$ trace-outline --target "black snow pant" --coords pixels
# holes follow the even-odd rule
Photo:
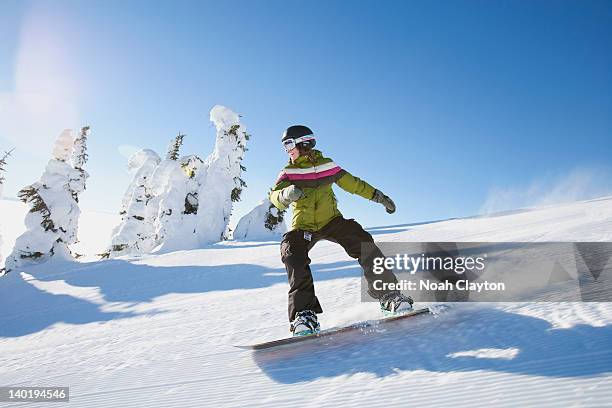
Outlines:
[[[307,254],[317,241],[324,240],[335,242],[341,245],[350,257],[357,259],[363,270],[365,278],[368,283],[368,295],[378,299],[391,291],[374,290],[374,281],[379,280],[386,283],[396,283],[397,279],[389,269],[380,274],[374,274],[373,269],[373,259],[379,257],[384,257],[381,251],[373,244],[373,249],[366,254],[362,253],[362,243],[373,243],[374,241],[371,235],[363,229],[359,223],[352,219],[345,219],[341,216],[333,219],[319,231],[310,233],[300,230],[293,230],[284,234],[281,244],[281,256],[286,268],[290,288],[288,296],[288,310],[289,320],[293,321],[297,312],[305,310],[311,310],[318,314],[324,312],[315,294],[312,272],[309,265],[311,261]]]

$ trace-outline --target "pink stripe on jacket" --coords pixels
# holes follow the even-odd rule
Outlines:
[[[303,174],[287,174],[283,171],[277,181],[278,182],[285,180],[293,181],[300,180],[314,180],[335,175],[336,174],[341,171],[341,167],[337,166],[333,168],[322,172],[315,172]]]

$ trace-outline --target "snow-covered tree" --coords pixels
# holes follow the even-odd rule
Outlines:
[[[106,257],[137,253],[146,253],[156,250],[164,251],[197,247],[197,237],[195,233],[196,220],[194,219],[198,209],[198,176],[205,164],[196,154],[179,158],[180,149],[185,135],[179,134],[170,143],[165,160],[161,160],[157,154],[150,150],[141,150],[130,161],[130,166],[135,172],[134,178],[123,199],[121,215],[122,223],[114,229],[109,250],[100,256]]]
[[[2,198],[2,194],[3,186],[5,179],[3,174],[6,170],[6,166],[8,157],[11,155],[12,149],[11,151],[7,151],[3,153],[3,154],[0,158],[0,199]],[[0,233],[0,248],[1,250],[2,242],[2,237]],[[2,254],[0,251],[0,265],[2,262]],[[0,276],[2,274],[1,270],[0,272]]]
[[[179,161],[180,171],[173,171],[170,175],[159,205],[157,231],[156,236],[159,243],[158,250],[165,252],[175,250],[196,248],[198,244],[196,232],[197,216],[199,207],[198,194],[199,185],[198,176],[205,167],[203,161],[196,155],[182,157]]]
[[[90,133],[90,126],[85,126],[80,129],[78,136],[73,141],[73,147],[71,159],[74,171],[70,177],[68,188],[73,199],[76,204],[71,207],[73,211],[65,228],[66,230],[65,242],[69,245],[75,245],[78,241],[78,223],[80,215],[80,209],[78,205],[80,195],[86,188],[86,182],[90,175],[85,171],[84,167],[88,160],[87,147],[87,139]]]
[[[2,189],[2,185],[4,184],[5,178],[3,174],[6,170],[7,159],[9,158],[13,150],[9,150],[11,151],[5,151],[1,157],[0,158],[0,195],[1,197]]]
[[[74,149],[74,138],[71,129],[65,129],[58,137],[54,146],[52,156],[52,160],[55,160],[67,163],[70,159]]]
[[[157,153],[148,149],[142,149],[132,155],[128,162],[128,169],[133,175],[132,180],[125,193],[122,200],[122,207],[120,213],[122,217],[121,223],[113,229],[110,248],[101,256],[106,257],[123,255],[133,253],[138,253],[155,246],[155,227],[145,221],[146,213],[146,206],[151,197],[149,184],[152,175],[162,160]]]
[[[180,156],[180,151],[185,135],[179,133],[170,143],[164,160],[155,159],[148,168],[146,180],[133,180],[122,202],[123,223],[114,230],[110,249],[102,257],[134,253],[147,253],[153,251],[167,251],[196,248],[201,245],[219,241],[227,236],[233,202],[238,201],[241,193],[246,184],[240,176],[247,169],[241,164],[249,137],[244,126],[239,123],[239,115],[224,107],[217,105],[211,110],[210,117],[217,129],[215,149],[204,162],[196,155]],[[130,209],[135,204],[136,218]]]
[[[233,234],[234,239],[248,240],[273,239],[283,234],[288,230],[284,221],[285,211],[280,211],[266,198],[258,203],[251,211],[243,216],[237,224]]]
[[[185,205],[184,214],[197,214],[199,204],[198,197],[199,184],[198,183],[198,175],[206,168],[202,159],[196,155],[192,155],[181,158],[181,167],[187,178],[187,194],[185,198]]]
[[[163,243],[166,238],[173,235],[175,227],[180,223],[182,210],[186,193],[185,181],[186,177],[182,169],[179,159],[180,149],[185,135],[179,134],[170,142],[165,161],[161,161],[152,174],[148,184],[149,197],[145,209],[145,223],[153,229],[152,239],[148,241],[149,245],[142,248],[142,252],[150,252]]]
[[[71,157],[74,151],[74,140],[71,130],[64,130],[58,138],[55,144],[52,158],[48,163],[39,181],[23,188],[17,195],[22,201],[30,206],[30,210],[25,218],[26,230],[16,241],[13,251],[6,260],[5,267],[7,272],[32,260],[41,260],[52,256],[56,256],[67,259],[73,259],[69,245],[76,243],[79,211],[77,199],[80,192],[84,190],[84,178],[82,172],[71,165]],[[84,140],[78,150],[83,154]]]
[[[167,154],[166,159],[169,160],[174,160],[174,161],[178,160],[180,156],[179,155],[180,149],[183,143],[183,140],[185,135],[179,132],[178,134],[169,145]]]
[[[87,140],[91,130],[89,126],[85,126],[80,129],[78,136],[74,140],[74,147],[72,157],[72,161],[73,167],[81,172],[86,173],[84,167],[88,160],[87,147]],[[88,175],[84,177],[86,179]]]
[[[217,133],[214,150],[205,161],[206,172],[202,172],[199,182],[198,201],[199,201],[198,220],[196,230],[200,244],[204,245],[221,240],[227,237],[229,220],[234,202],[239,201],[243,188],[247,186],[241,176],[246,169],[242,164],[243,156],[247,150],[246,146],[249,136],[244,125],[240,124],[240,116],[228,108],[220,105],[215,105],[210,112],[210,119],[215,125]]]
[[[185,205],[185,201],[187,194],[186,176],[182,169],[181,164],[177,161],[173,161],[167,164],[167,176],[164,187],[158,197],[159,202],[157,211],[156,234],[157,243],[162,246],[164,251],[186,248],[190,246],[188,242],[192,237],[188,236],[182,237],[180,232],[186,228],[184,227],[189,227],[191,231],[189,235],[193,236],[193,226],[188,226],[184,225],[183,218]],[[170,246],[170,242],[174,238],[178,239],[179,246]]]

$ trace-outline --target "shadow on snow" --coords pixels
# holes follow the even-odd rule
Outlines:
[[[554,328],[545,320],[482,306],[464,305],[437,316],[425,315],[361,332],[348,333],[269,350],[253,352],[253,360],[273,381],[289,384],[358,373],[370,373],[380,377],[394,375],[401,371],[425,370],[435,372],[454,372],[483,370],[552,377],[594,376],[612,372],[612,326],[596,327],[588,325],[577,325],[570,328]],[[510,355],[496,358],[474,355],[473,350],[498,349],[510,351]]]
[[[54,294],[38,288],[22,276],[18,271],[14,271],[0,280],[0,337],[18,337],[38,332],[56,323],[83,324],[147,315],[152,313],[120,312],[104,311],[104,302],[123,302],[128,307],[141,303],[150,302],[160,296],[179,293],[189,294],[238,289],[255,289],[288,282],[283,268],[269,268],[251,264],[227,264],[216,266],[156,266],[136,264],[126,260],[108,260],[100,262],[79,264],[50,262],[29,268],[24,271],[43,283],[60,282],[78,288],[98,288],[103,300],[101,304],[67,294]],[[360,276],[361,269],[355,260],[313,265],[315,280],[324,280]],[[317,273],[317,268],[326,270]],[[345,268],[351,264],[355,267]]]

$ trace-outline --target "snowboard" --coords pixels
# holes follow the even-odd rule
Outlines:
[[[249,345],[235,345],[234,347],[243,349],[256,350],[270,349],[275,347],[303,342],[326,337],[337,334],[369,328],[376,327],[380,325],[405,319],[430,312],[429,308],[421,308],[399,315],[373,320],[363,321],[346,326],[327,329],[312,335],[291,337],[260,343]]]

